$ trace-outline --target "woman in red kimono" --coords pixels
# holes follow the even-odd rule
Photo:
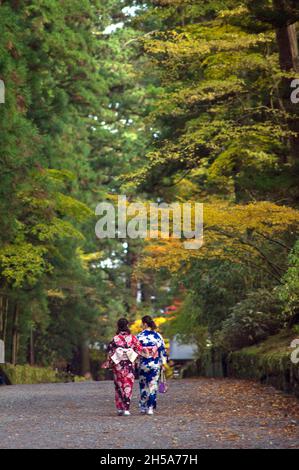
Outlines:
[[[112,365],[114,378],[115,392],[115,402],[118,415],[130,416],[129,410],[130,406],[135,376],[135,362],[138,356],[142,351],[142,347],[136,337],[130,333],[128,320],[122,317],[117,323],[117,332],[108,347],[108,357],[110,365]]]

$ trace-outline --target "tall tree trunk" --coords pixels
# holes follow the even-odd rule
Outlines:
[[[298,104],[293,104],[291,101],[291,91],[292,93],[291,83],[294,78],[298,78],[299,68],[299,61],[298,38],[295,24],[281,26],[276,29],[276,36],[278,45],[280,65],[282,71],[287,72],[294,72],[293,77],[282,79],[279,89],[282,106],[284,109],[290,116],[287,121],[290,130],[296,134],[290,138],[290,146],[292,161],[298,160],[299,156],[299,113]]]
[[[141,301],[145,304],[150,305],[151,301],[152,289],[152,285],[146,282],[142,282],[140,283],[141,297]]]
[[[0,298],[0,339],[4,339],[3,335],[4,329],[4,304],[5,300],[4,296],[1,295]]]
[[[83,341],[81,345],[80,351],[81,353],[81,374],[84,376],[89,373],[90,373],[90,360],[88,343],[87,341]]]
[[[136,247],[129,241],[127,241],[128,244],[126,260],[126,264],[128,267],[128,271],[126,277],[126,287],[130,293],[130,299],[127,303],[127,309],[131,319],[135,319],[135,316],[137,308],[138,283],[136,276],[134,272],[134,269],[138,260],[137,252],[136,251]]]
[[[286,71],[290,71],[299,72],[299,54],[297,33],[296,28],[296,24],[289,25],[285,25],[281,27],[276,29],[276,35],[279,48],[279,54],[280,66],[282,70]]]
[[[5,357],[6,341],[7,319],[8,313],[8,297],[3,295],[2,294],[0,301],[0,339],[3,340],[4,344],[4,355]]]
[[[19,307],[18,304],[15,304],[13,316],[12,337],[12,339],[11,360],[13,365],[16,365],[17,361],[18,347],[19,340],[18,327],[19,311]]]
[[[34,330],[32,325],[30,331],[30,336],[29,353],[29,362],[32,367],[35,363],[34,342]]]
[[[8,315],[8,310],[9,304],[8,297],[5,297],[5,306],[4,310],[3,325],[3,337],[4,343],[6,340],[7,331]]]

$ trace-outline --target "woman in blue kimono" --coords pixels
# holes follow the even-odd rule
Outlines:
[[[143,331],[136,336],[142,347],[142,355],[140,359],[139,375],[140,395],[140,410],[142,414],[153,415],[156,407],[156,399],[161,369],[167,361],[167,355],[164,341],[162,336],[157,332],[155,323],[150,316],[144,316],[142,319]]]

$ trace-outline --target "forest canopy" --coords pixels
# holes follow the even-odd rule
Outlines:
[[[169,335],[179,335],[187,341],[194,341],[204,350],[208,343],[230,350],[253,344],[282,329],[299,327],[299,262],[298,239],[299,217],[299,107],[295,80],[299,78],[298,24],[299,6],[295,0],[204,0],[108,0],[32,0],[0,1],[0,78],[5,85],[5,102],[0,105],[0,173],[0,214],[2,226],[0,237],[0,339],[5,340],[7,362],[57,366],[69,363],[78,374],[90,370],[89,354],[96,357],[114,331],[115,319],[125,315],[133,322],[145,313],[167,317],[167,307],[175,304],[175,314],[163,326]],[[100,201],[114,200],[118,194],[126,195],[129,201],[204,204],[204,244],[199,250],[186,250],[181,239],[96,239],[94,228],[96,223],[95,208]]]

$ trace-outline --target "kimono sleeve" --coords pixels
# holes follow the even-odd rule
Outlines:
[[[163,365],[167,363],[168,358],[166,350],[165,343],[163,337],[159,334],[157,335],[159,336],[158,343],[158,349],[159,357],[160,361]]]
[[[140,342],[136,336],[133,336],[133,348],[137,354],[138,352],[139,356],[142,352],[143,347]]]
[[[108,356],[110,359],[112,355],[113,356],[114,353],[116,348],[117,347],[115,342],[114,339],[108,344],[107,351]]]

